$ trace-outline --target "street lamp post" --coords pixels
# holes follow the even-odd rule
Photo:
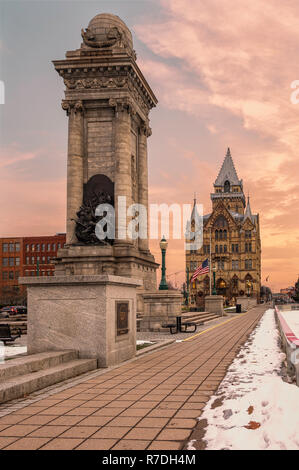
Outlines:
[[[161,269],[162,273],[161,281],[159,286],[159,290],[168,290],[168,286],[166,280],[166,275],[165,277],[166,269],[165,260],[166,252],[168,244],[164,236],[163,237],[160,242],[160,246],[162,255],[162,265]]]
[[[216,284],[216,269],[217,271],[216,265],[214,265],[213,270],[213,288],[212,295],[217,295]]]
[[[186,273],[186,305],[189,306],[189,269],[187,266]]]

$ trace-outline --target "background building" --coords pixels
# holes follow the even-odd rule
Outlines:
[[[246,295],[255,296],[259,301],[261,282],[261,248],[259,215],[252,214],[249,197],[246,204],[242,180],[239,180],[229,149],[228,150],[221,169],[214,184],[214,191],[211,195],[212,207],[212,213],[203,216],[202,220],[203,232],[203,244],[199,250],[186,250],[186,268],[189,273],[189,284],[194,271],[205,259],[210,258],[212,267],[216,270],[216,289],[218,295],[222,295],[229,301],[239,296]],[[191,303],[199,305],[204,303],[204,297],[210,293],[210,274],[199,276],[190,286],[190,299]],[[195,225],[195,219],[199,217],[196,210],[196,201],[194,201],[194,207],[190,221],[187,227],[186,238],[187,242],[191,240]]]
[[[26,300],[26,287],[18,284],[18,278],[24,276],[52,276],[54,273],[54,265],[52,261],[57,255],[57,250],[64,246],[66,238],[65,234],[57,234],[53,236],[20,237],[6,238],[0,238],[0,305],[11,304],[23,304]]]

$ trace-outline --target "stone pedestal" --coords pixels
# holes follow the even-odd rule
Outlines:
[[[143,302],[143,314],[140,320],[140,331],[158,331],[162,329],[162,325],[170,323],[176,323],[176,316],[181,315],[182,301],[182,296],[180,292],[174,291],[157,291],[153,292],[145,292],[142,294]]]
[[[251,297],[243,296],[241,297],[237,297],[236,300],[236,304],[240,304],[242,312],[244,312],[251,308],[255,307],[257,304],[257,298],[255,297]]]
[[[19,282],[28,286],[28,355],[47,351],[73,349],[79,351],[79,358],[97,358],[99,367],[105,367],[112,366],[134,357],[136,353],[136,288],[142,284],[140,280],[104,274],[91,276],[85,275],[44,277],[32,278],[20,278]]]
[[[212,295],[210,296],[206,296],[205,299],[205,311],[207,312],[214,313],[220,315],[224,315],[223,302],[223,296],[216,295]]]

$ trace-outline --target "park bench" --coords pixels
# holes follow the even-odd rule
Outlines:
[[[6,324],[1,324],[0,327],[0,342],[3,342],[5,346],[7,343],[11,343],[21,336],[21,331],[22,330],[18,329],[18,334],[14,335],[11,334],[11,332],[10,325]]]
[[[177,315],[176,320],[176,324],[167,324],[162,326],[165,328],[169,328],[171,334],[182,333],[189,333],[196,332],[197,327],[196,323],[192,322],[183,322],[182,324],[182,317]],[[192,330],[188,330],[188,328],[193,328]]]

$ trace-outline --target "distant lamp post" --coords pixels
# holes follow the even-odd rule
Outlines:
[[[189,303],[189,281],[190,283],[189,276],[189,269],[187,266],[186,273],[186,304],[188,307]]]
[[[166,252],[168,244],[164,236],[163,237],[160,242],[160,246],[162,255],[162,265],[161,269],[162,273],[161,281],[159,286],[159,290],[168,290],[168,286],[166,280],[166,275],[165,277],[166,269],[165,260]]]
[[[212,295],[217,295],[216,284],[216,272],[217,270],[216,265],[214,265],[213,270],[213,286]]]
[[[252,284],[248,279],[246,282],[247,292],[247,296],[250,297],[252,288]]]

